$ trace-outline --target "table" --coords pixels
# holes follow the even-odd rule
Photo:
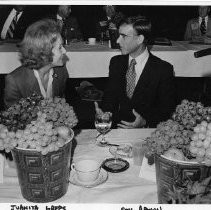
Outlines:
[[[66,47],[69,60],[67,63],[67,67],[69,74],[70,78],[85,78],[106,77],[108,76],[109,62],[112,56],[122,53],[117,49],[110,49],[106,42],[104,46],[99,43],[95,45],[89,45],[85,42],[78,42],[76,43],[72,43]],[[206,56],[199,58],[194,58],[194,52],[200,50],[205,49],[210,47],[211,45],[188,44],[188,42],[182,41],[172,41],[172,46],[164,46],[156,45],[150,46],[150,49],[153,54],[170,63],[174,66],[175,76],[182,77],[201,77],[208,76],[211,71],[211,56]],[[0,74],[6,74],[10,72],[20,65],[19,57],[17,49],[15,43],[0,43]]]
[[[120,173],[109,173],[108,180],[104,183],[96,187],[92,188],[85,188],[77,186],[70,184],[67,193],[61,198],[54,202],[61,203],[132,203],[136,204],[145,203],[150,203],[157,204],[157,189],[156,182],[149,179],[139,178],[140,166],[133,165],[132,159],[127,159],[130,164],[130,168],[125,171]],[[75,137],[77,144],[73,157],[73,161],[78,158],[85,157],[98,157],[102,161],[106,158],[112,157],[109,151],[109,147],[100,147],[95,145],[95,138],[98,134],[96,130],[83,130]],[[140,141],[150,135],[153,129],[112,129],[106,136],[107,140],[114,143],[126,143],[136,141]],[[0,185],[0,203],[4,202],[15,203],[20,203],[26,202],[21,195],[20,188],[17,177],[9,177],[9,173],[5,173],[4,179],[4,183]]]

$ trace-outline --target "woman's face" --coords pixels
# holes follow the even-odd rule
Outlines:
[[[66,53],[66,51],[64,47],[63,46],[63,42],[61,36],[58,36],[58,37],[55,43],[54,42],[54,46],[52,50],[53,55],[53,59],[52,64],[54,66],[62,66],[66,63],[64,63],[65,61],[64,56]]]

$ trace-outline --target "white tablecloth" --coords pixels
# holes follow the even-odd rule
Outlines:
[[[69,74],[70,78],[76,78],[99,77],[108,77],[109,60],[115,55],[120,54],[120,50],[111,49],[106,45],[102,45],[98,43],[93,46],[91,46],[83,42],[84,43],[72,43],[68,46],[66,46],[67,51],[67,55],[69,59],[67,63],[67,67]],[[151,52],[155,55],[166,61],[170,63],[174,66],[175,75],[182,77],[201,77],[205,76],[210,75],[211,71],[211,55],[199,58],[194,58],[194,52],[200,50],[211,47],[208,45],[197,45],[189,44],[186,42],[172,41],[172,46],[163,46],[155,45],[151,48]],[[14,44],[5,44],[0,44],[0,73],[5,74],[10,72],[20,65],[20,61],[18,59],[18,54],[17,49]]]
[[[104,183],[93,188],[86,188],[70,184],[69,185],[67,193],[61,198],[55,201],[59,203],[133,203],[137,204],[144,203],[150,203],[157,204],[157,187],[155,181],[150,180],[150,176],[146,179],[139,177],[140,169],[142,167],[133,165],[133,159],[127,159],[131,166],[126,171],[119,173],[108,173],[108,180]],[[83,130],[76,138],[78,144],[74,152],[73,161],[78,158],[93,157],[97,158],[102,161],[107,158],[113,157],[112,156],[109,151],[109,147],[100,147],[95,145],[95,138],[98,134],[96,130]],[[112,143],[131,143],[134,141],[140,141],[150,135],[153,129],[135,129],[127,130],[119,129],[115,129],[107,134],[107,140]],[[20,188],[17,177],[9,177],[9,174],[5,174],[4,179],[4,183],[0,185],[0,202],[19,203],[26,202],[21,195]]]

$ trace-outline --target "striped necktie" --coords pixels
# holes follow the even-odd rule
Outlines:
[[[16,12],[16,14],[13,19],[8,29],[7,34],[7,38],[11,38],[12,39],[14,35],[15,29],[17,25],[18,17],[19,12]]]
[[[136,60],[134,59],[132,59],[129,66],[128,70],[126,74],[126,93],[128,97],[128,98],[132,98],[133,93],[135,88],[136,72],[135,70]]]
[[[205,18],[202,18],[201,26],[200,27],[201,33],[203,36],[206,32],[206,29]]]

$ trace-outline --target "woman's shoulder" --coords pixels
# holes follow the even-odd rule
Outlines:
[[[26,72],[31,71],[30,69],[23,66],[20,66],[18,67],[8,74],[9,75],[15,75],[13,76],[21,74],[26,74]]]
[[[17,68],[8,74],[6,77],[13,77],[15,79],[21,79],[25,78],[24,79],[28,77],[31,77],[32,73],[33,74],[32,70],[26,67],[22,66],[21,66]]]

